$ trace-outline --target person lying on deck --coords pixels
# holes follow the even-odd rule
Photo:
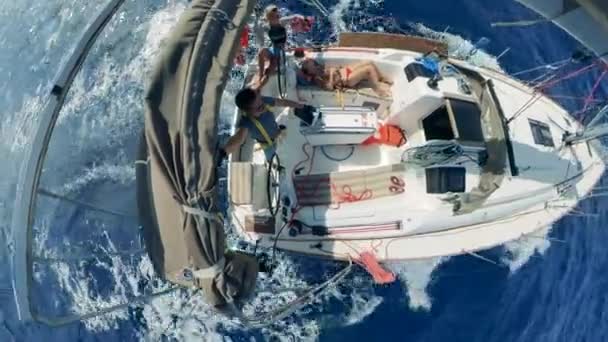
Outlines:
[[[380,96],[390,96],[390,87],[392,83],[390,80],[382,75],[374,63],[366,61],[342,67],[335,67],[327,68],[322,64],[311,58],[305,58],[301,63],[301,67],[298,73],[298,81],[300,85],[314,85],[327,90],[332,90],[352,89],[360,85],[364,82],[368,82],[372,89]]]
[[[307,17],[297,14],[281,17],[277,5],[268,5],[265,10],[265,22],[256,26],[256,40],[261,46],[264,41],[264,34],[268,35],[272,43],[272,47],[265,47],[261,49],[258,54],[258,72],[256,84],[260,87],[266,84],[270,75],[276,71],[281,51],[284,47],[287,37],[287,33],[285,27],[291,26],[293,32],[306,32],[310,31],[314,22],[313,17]]]
[[[269,97],[261,96],[258,89],[252,88],[244,88],[235,95],[235,104],[244,113],[237,125],[238,128],[236,132],[228,141],[220,152],[221,160],[225,154],[236,152],[246,140],[249,135],[254,139],[262,146],[267,160],[270,161],[276,152],[275,140],[280,133],[282,129],[276,122],[274,113],[271,111],[270,106],[277,106],[297,108],[303,108],[305,105],[294,101]]]

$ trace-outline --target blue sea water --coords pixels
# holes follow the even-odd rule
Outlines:
[[[608,306],[606,302],[608,255],[605,251],[606,231],[606,199],[590,198],[580,203],[579,210],[595,216],[568,216],[535,238],[518,241],[483,252],[484,256],[499,262],[499,266],[468,256],[393,265],[402,282],[375,288],[361,271],[326,298],[274,328],[252,332],[214,314],[198,299],[191,299],[187,292],[176,293],[141,309],[132,309],[113,316],[59,328],[17,321],[10,294],[9,255],[12,250],[10,226],[16,184],[39,113],[59,65],[65,62],[74,41],[104,4],[74,0],[46,1],[21,0],[0,4],[0,113],[0,237],[9,253],[0,253],[0,341],[137,340],[319,340],[328,341],[375,340],[405,341],[608,341]],[[143,122],[141,97],[146,77],[164,37],[188,2],[184,1],[130,0],[105,32],[81,72],[58,124],[42,183],[46,188],[121,211],[133,212],[134,151]],[[468,58],[474,63],[513,72],[569,57],[580,45],[549,22],[526,28],[491,28],[490,22],[537,17],[514,1],[454,0],[405,1],[393,0],[367,2],[356,0],[324,3],[335,15],[332,21],[321,19],[312,39],[323,43],[336,28],[395,31],[395,22],[408,31],[437,36],[441,32],[453,55],[468,55],[478,41],[481,51]],[[148,287],[161,288],[144,257],[115,258],[106,256],[95,260],[38,267],[36,297],[46,311],[65,312],[69,305],[82,312],[108,302],[116,303]],[[108,217],[41,198],[38,210],[48,209],[37,221],[38,246],[54,257],[60,251],[78,255],[86,252],[123,250],[138,247],[136,224],[132,219]],[[333,271],[339,266],[286,256],[276,275],[265,280],[262,289],[269,290],[273,284],[297,286]],[[585,97],[598,75],[597,71],[559,85],[553,93]],[[318,15],[313,9],[292,0],[284,5],[295,11]],[[568,110],[578,110],[580,100],[563,101]],[[257,304],[272,305],[272,294],[259,297]],[[608,93],[603,85],[597,97],[605,99]],[[497,63],[495,57],[507,48],[511,48]]]

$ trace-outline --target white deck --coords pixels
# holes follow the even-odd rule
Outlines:
[[[414,259],[459,254],[495,246],[531,233],[556,221],[592,189],[605,169],[599,152],[584,144],[561,148],[564,130],[575,131],[580,128],[577,122],[549,98],[542,97],[508,125],[519,176],[511,176],[508,161],[500,187],[484,202],[482,207],[469,213],[454,215],[452,204],[442,200],[447,194],[427,194],[424,168],[408,167],[401,176],[405,183],[405,192],[398,195],[344,203],[301,208],[294,217],[310,226],[318,225],[330,228],[345,227],[325,236],[316,236],[306,232],[291,238],[286,227],[283,231],[276,246],[290,251],[333,258],[346,258],[367,250],[373,250],[380,260]],[[426,79],[420,78],[408,82],[402,69],[419,54],[396,50],[332,49],[323,53],[323,58],[330,64],[341,64],[366,59],[374,60],[384,74],[394,75],[393,98],[377,101],[390,104],[378,111],[379,118],[403,127],[409,142],[400,148],[384,146],[356,146],[352,157],[340,163],[328,159],[316,148],[312,170],[302,149],[307,142],[299,130],[299,120],[286,112],[278,120],[287,124],[287,134],[279,143],[278,154],[285,171],[282,181],[283,194],[289,194],[292,203],[296,202],[291,176],[296,165],[304,167],[300,174],[319,174],[340,171],[365,169],[385,165],[400,163],[403,150],[426,143],[420,119],[429,114],[444,96],[472,100],[476,99],[459,91],[456,80],[448,78],[440,82],[436,98],[432,96],[419,100],[415,96],[426,91]],[[508,119],[533,96],[533,91],[522,84],[497,72],[466,66],[493,80],[494,88],[502,106],[504,116]],[[244,232],[245,216],[254,212],[255,205],[233,205],[234,225],[251,239],[270,247],[274,242],[274,235]],[[534,143],[528,119],[538,120],[549,125],[556,147],[545,147]],[[298,96],[316,106],[340,104],[339,98],[328,92],[322,96],[301,91],[298,95],[293,90],[287,97]],[[468,162],[461,165],[466,167],[466,193],[478,185],[481,169],[477,164]],[[573,177],[574,191],[565,196],[559,196],[555,184]],[[400,229],[369,230],[360,226],[399,223]],[[348,154],[349,147],[328,147],[326,151],[339,157]],[[362,95],[346,99],[345,105],[359,105],[370,98]],[[263,155],[258,150],[253,157],[254,163],[263,164]],[[485,138],[500,133],[483,128]],[[275,87],[270,83],[264,91],[271,94]],[[278,214],[276,231],[284,224]],[[307,150],[310,154],[313,147],[307,146]]]

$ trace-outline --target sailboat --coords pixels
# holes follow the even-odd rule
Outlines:
[[[145,124],[137,163],[137,199],[147,252],[157,273],[176,286],[200,288],[210,304],[254,327],[270,324],[308,303],[315,295],[342,280],[357,262],[381,282],[392,279],[379,265],[386,262],[475,253],[532,234],[562,218],[590,193],[606,169],[602,149],[596,140],[607,132],[601,121],[606,109],[586,128],[557,103],[528,85],[503,73],[479,67],[446,56],[447,46],[429,39],[382,33],[342,33],[336,46],[305,48],[306,57],[329,67],[341,67],[364,61],[371,63],[391,79],[390,93],[379,95],[365,86],[335,91],[297,83],[298,57],[296,51],[284,51],[280,69],[260,91],[265,96],[300,100],[315,110],[302,113],[290,108],[275,108],[277,118],[286,129],[276,143],[276,156],[267,161],[259,143],[250,139],[227,161],[229,210],[225,216],[220,213],[217,177],[219,161],[218,115],[225,84],[237,53],[240,34],[253,11],[255,0],[195,0],[181,17],[161,55],[146,94]],[[21,319],[60,325],[115,310],[169,292],[156,293],[86,315],[52,318],[40,314],[30,299],[33,272],[32,227],[39,179],[49,139],[66,93],[91,45],[123,1],[111,1],[87,32],[57,82],[35,138],[26,173],[22,177],[13,224],[15,235],[14,288]],[[239,306],[254,292],[260,263],[256,254],[226,249],[224,226],[231,227],[255,248],[283,251],[346,262],[344,269],[275,311],[252,317],[244,317]],[[249,80],[258,72],[253,64],[245,77]],[[244,114],[236,110],[234,123]]]

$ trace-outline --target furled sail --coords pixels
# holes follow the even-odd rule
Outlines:
[[[182,16],[164,48],[152,76],[145,103],[145,139],[149,161],[145,172],[138,171],[138,198],[145,234],[146,247],[156,269],[170,281],[183,285],[201,287],[212,305],[221,308],[246,296],[254,290],[258,269],[255,259],[247,255],[226,252],[223,222],[218,218],[217,179],[216,170],[217,126],[222,95],[237,49],[240,33],[255,4],[255,0],[195,0]]]
[[[608,63],[608,1],[604,0],[516,0],[540,14],[565,30]]]

